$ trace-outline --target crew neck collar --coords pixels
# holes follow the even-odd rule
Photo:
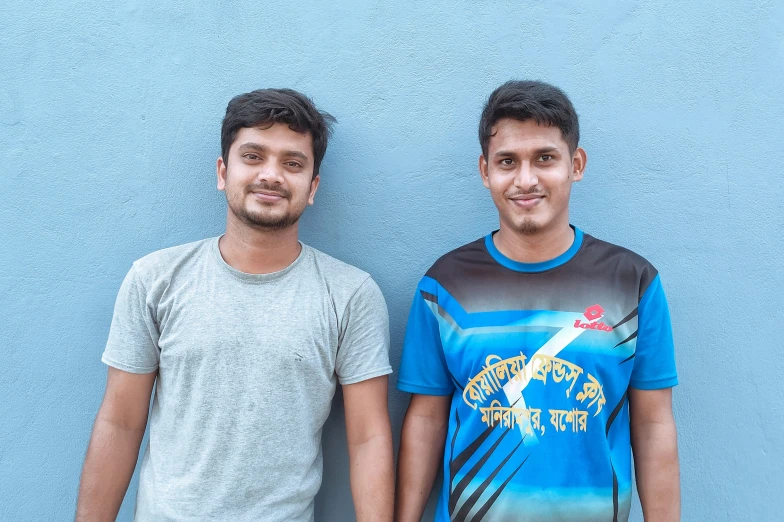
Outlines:
[[[222,236],[213,238],[211,248],[214,257],[218,265],[232,276],[244,282],[257,284],[269,282],[277,280],[283,277],[294,269],[298,265],[299,265],[307,254],[309,247],[300,241],[301,250],[296,259],[282,270],[265,274],[252,274],[240,271],[227,263],[220,252],[219,245],[219,241]]]
[[[550,260],[534,263],[527,263],[514,260],[504,255],[494,244],[493,237],[497,230],[489,234],[485,238],[485,246],[489,254],[500,264],[514,271],[532,273],[541,272],[555,268],[564,264],[573,258],[580,248],[583,241],[583,232],[577,227],[570,225],[574,232],[574,239],[572,245],[562,254]]]

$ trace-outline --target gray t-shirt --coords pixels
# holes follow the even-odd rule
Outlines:
[[[142,462],[135,521],[313,521],[313,501],[322,480],[321,432],[338,382],[345,385],[392,373],[388,358],[388,313],[381,291],[368,274],[305,245],[297,259],[282,271],[261,275],[244,274],[222,260],[217,237],[156,252],[135,262],[121,286],[102,362],[133,374],[159,371],[151,414],[149,443]]]

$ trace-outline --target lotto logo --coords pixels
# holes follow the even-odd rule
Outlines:
[[[598,303],[587,308],[583,315],[590,321],[595,320],[603,316],[604,310]]]
[[[576,328],[596,330],[607,332],[611,332],[614,328],[602,322],[597,322],[597,320],[604,316],[604,310],[598,303],[587,308],[583,315],[590,322],[583,322],[579,319],[575,320],[574,327]]]

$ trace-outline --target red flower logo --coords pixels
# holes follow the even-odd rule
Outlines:
[[[584,314],[585,317],[590,321],[600,318],[604,314],[604,310],[598,303],[587,308]]]

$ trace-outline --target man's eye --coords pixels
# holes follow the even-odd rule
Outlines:
[[[256,161],[261,159],[261,157],[257,155],[252,153],[247,153],[249,154],[245,154],[244,157],[249,160]]]
[[[552,160],[554,156],[545,154],[540,156],[540,161],[547,162]]]
[[[299,163],[294,161],[288,161],[290,162],[286,162],[286,165],[293,168],[300,168],[303,166]]]
[[[511,159],[507,158],[506,158],[502,160],[501,160],[500,164],[505,166],[509,166],[513,164],[513,162]]]

